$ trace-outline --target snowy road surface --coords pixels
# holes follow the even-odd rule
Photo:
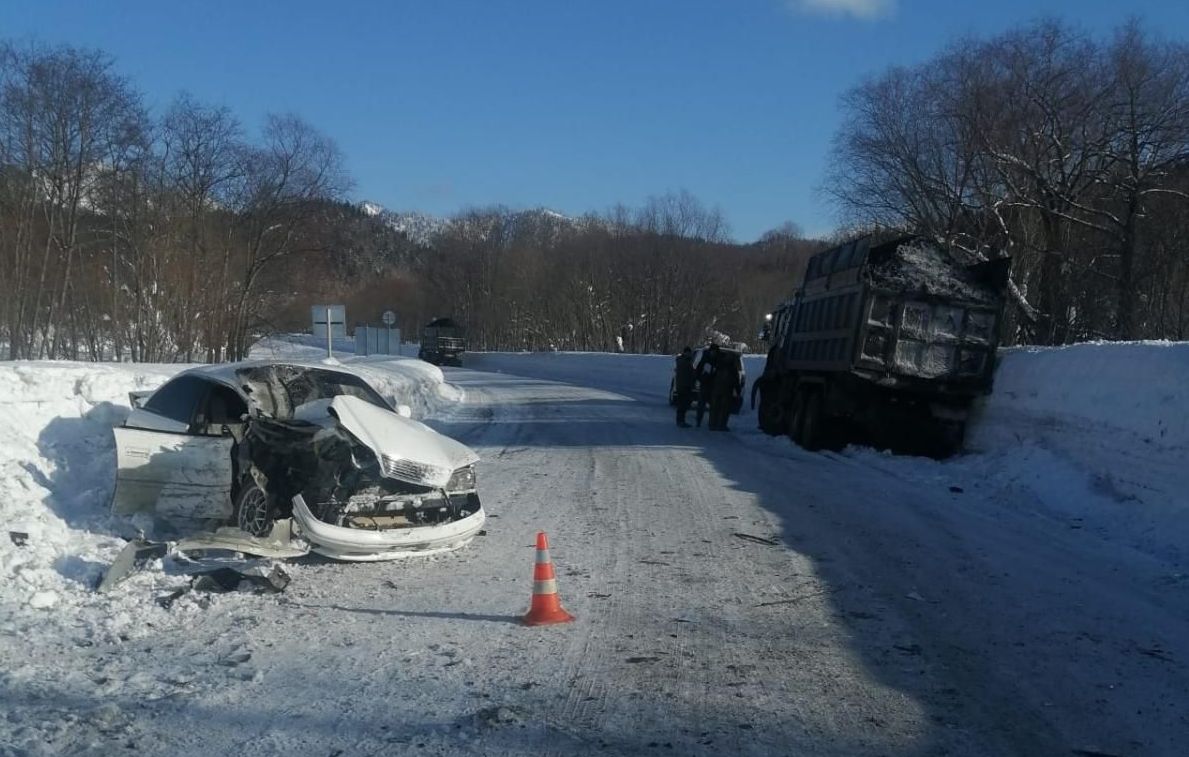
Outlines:
[[[731,435],[676,429],[664,399],[669,361],[622,370],[551,357],[481,356],[446,378],[464,391],[466,400],[434,423],[481,453],[480,488],[491,519],[473,546],[445,557],[353,566],[308,559],[292,564],[293,583],[283,595],[232,594],[127,611],[125,641],[68,625],[35,638],[0,637],[0,752],[192,754],[493,754],[1182,755],[1189,736],[1189,580],[1179,559],[1070,519],[1005,502],[1012,492],[976,466],[947,466],[864,453],[814,456],[754,432],[754,415],[735,418]],[[528,604],[535,533],[549,532],[563,605],[579,619],[571,625],[529,629],[515,623]]]

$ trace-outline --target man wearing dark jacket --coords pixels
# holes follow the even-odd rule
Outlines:
[[[711,345],[708,349],[704,350],[696,368],[696,380],[698,387],[698,401],[696,415],[696,425],[700,428],[707,406],[710,401],[715,381],[715,374],[717,370],[720,351],[718,345]]]
[[[674,382],[676,405],[676,421],[678,426],[684,428],[690,427],[685,418],[692,400],[692,395],[696,376],[693,361],[693,354],[690,347],[685,347],[682,352],[676,358]]]
[[[741,386],[740,378],[742,373],[740,359],[737,355],[729,353],[723,353],[720,357],[714,381],[711,399],[710,418],[710,431],[728,431],[728,420],[736,399],[740,398]]]

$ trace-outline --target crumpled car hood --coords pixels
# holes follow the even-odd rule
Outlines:
[[[479,457],[466,446],[437,432],[423,424],[348,395],[340,395],[333,399],[329,408],[342,427],[377,454],[381,468],[386,476],[429,486],[444,488],[455,470],[478,462]]]

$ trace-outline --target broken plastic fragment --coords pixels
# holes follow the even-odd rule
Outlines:
[[[293,540],[292,535],[292,520],[287,518],[275,522],[267,537],[255,537],[235,527],[222,527],[213,532],[202,533],[179,541],[176,546],[176,551],[183,552],[214,551],[214,550],[235,552],[278,559],[302,556],[308,553],[308,549]]]
[[[97,587],[97,593],[106,593],[129,576],[136,569],[142,566],[150,560],[164,557],[168,551],[168,544],[150,542],[140,539],[134,539],[126,544],[114,560]]]

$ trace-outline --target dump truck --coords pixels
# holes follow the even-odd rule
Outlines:
[[[789,300],[768,316],[767,337],[770,343],[758,416],[761,429],[771,434],[785,433],[806,450],[836,449],[848,443],[865,443],[899,452],[943,457],[960,450],[970,409],[975,398],[990,392],[1010,265],[1008,257],[969,265],[961,263],[955,252],[926,238],[911,235],[885,239],[867,236],[816,254],[808,262],[802,283]]]
[[[422,328],[418,358],[436,365],[448,365],[461,366],[466,346],[463,327],[450,318],[437,318]]]

